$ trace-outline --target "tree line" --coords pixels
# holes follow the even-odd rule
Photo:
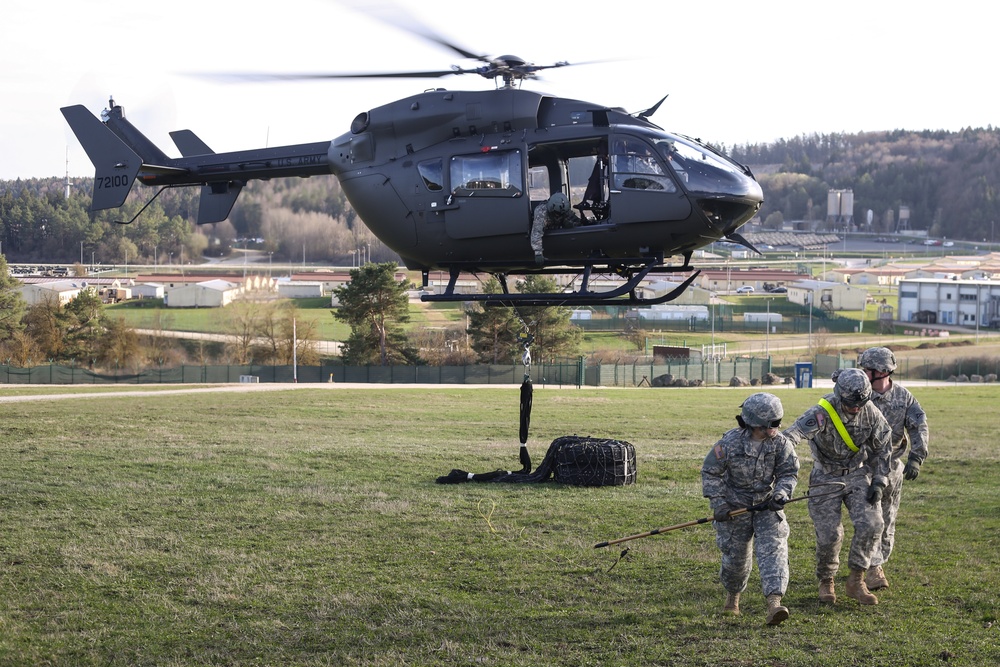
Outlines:
[[[10,262],[76,263],[107,265],[138,263],[163,265],[198,262],[202,254],[224,255],[251,239],[261,239],[254,247],[270,253],[276,261],[351,264],[352,252],[364,246],[374,261],[396,257],[363,225],[347,203],[338,182],[333,178],[281,179],[248,183],[227,220],[221,223],[197,226],[199,188],[169,188],[150,202],[156,191],[136,185],[121,209],[90,212],[93,178],[74,179],[67,198],[65,180],[56,178],[0,181],[0,249]]]
[[[737,145],[728,150],[735,159],[751,167],[761,184],[765,200],[760,213],[762,220],[776,224],[782,220],[815,220],[827,224],[827,192],[831,189],[853,189],[855,224],[865,226],[868,210],[873,211],[872,233],[894,232],[898,228],[900,206],[909,207],[909,229],[927,231],[930,236],[979,242],[993,242],[995,222],[1000,221],[1000,130],[989,127],[958,131],[909,131],[901,130],[847,134],[815,134],[763,144]]]

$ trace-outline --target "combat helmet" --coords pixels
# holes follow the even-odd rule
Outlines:
[[[870,370],[888,375],[894,372],[897,368],[897,364],[893,353],[889,348],[883,347],[870,347],[862,352],[859,356],[858,361],[858,366],[863,369]]]
[[[834,395],[839,398],[844,406],[853,408],[862,406],[871,399],[872,391],[871,384],[867,376],[861,369],[855,368],[841,370],[834,387]]]
[[[742,428],[749,428],[758,427],[766,429],[779,427],[783,416],[783,408],[779,398],[773,394],[761,392],[751,395],[744,401],[741,407],[741,414],[737,417],[737,421]]]
[[[566,196],[562,192],[557,192],[550,196],[546,203],[546,210],[550,215],[563,216],[570,210],[570,205]]]

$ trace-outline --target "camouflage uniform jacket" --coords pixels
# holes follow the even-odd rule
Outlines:
[[[783,433],[797,442],[808,438],[814,463],[829,475],[847,474],[866,465],[870,468],[873,483],[885,487],[888,482],[892,430],[887,420],[874,404],[869,400],[856,415],[847,415],[841,408],[840,399],[833,394],[827,394],[825,398],[836,410],[858,451],[851,450],[842,438],[823,406],[816,405],[805,412]]]
[[[724,502],[735,508],[746,507],[762,502],[771,495],[781,495],[790,500],[797,482],[799,463],[792,440],[779,433],[774,437],[758,442],[752,441],[750,429],[734,428],[724,434],[706,456],[702,469],[703,495],[709,499],[713,511]]]
[[[921,463],[928,457],[929,432],[925,413],[920,405],[910,392],[902,386],[892,383],[888,391],[882,394],[873,391],[872,400],[886,418],[892,429],[892,460],[901,459],[905,454],[909,443],[910,455]]]
[[[571,210],[561,215],[556,214],[550,215],[547,210],[546,203],[542,202],[536,206],[533,215],[530,233],[530,243],[534,252],[541,253],[544,233],[550,229],[578,227],[582,221]]]

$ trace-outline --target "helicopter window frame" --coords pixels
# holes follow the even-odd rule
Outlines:
[[[618,190],[641,190],[668,193],[675,193],[680,190],[669,169],[661,163],[662,158],[645,139],[629,135],[617,135],[614,140],[611,157],[612,187]]]
[[[444,190],[445,186],[443,164],[443,158],[436,158],[427,160],[417,163],[417,169],[424,187],[431,192],[439,192]]]
[[[523,195],[525,179],[523,171],[523,160],[519,149],[505,151],[489,151],[471,154],[455,155],[450,158],[449,171],[452,195],[470,197],[517,197]]]

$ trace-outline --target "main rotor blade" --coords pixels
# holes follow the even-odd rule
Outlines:
[[[491,60],[485,55],[475,53],[447,39],[431,28],[418,20],[397,3],[393,2],[374,3],[369,0],[357,1],[341,0],[341,4],[357,12],[393,27],[449,49],[462,57],[487,63]]]
[[[439,78],[447,76],[474,73],[480,73],[480,69],[469,69],[454,68],[446,70],[399,72],[345,73],[265,73],[261,72],[249,73],[223,73],[195,74],[200,78],[206,78],[218,81],[243,82],[266,81],[298,81],[340,79],[389,78]]]

